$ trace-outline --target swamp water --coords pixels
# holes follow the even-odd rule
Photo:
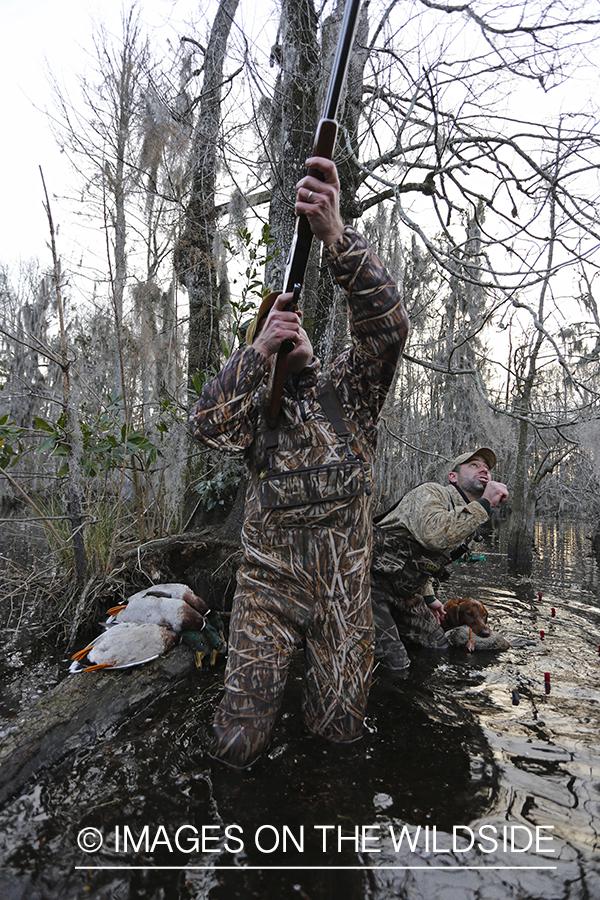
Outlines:
[[[232,772],[211,761],[206,753],[213,713],[221,694],[223,671],[196,670],[192,678],[135,715],[109,738],[65,760],[37,778],[0,810],[0,897],[4,900],[80,900],[268,898],[272,900],[383,900],[388,898],[465,900],[599,900],[600,742],[598,731],[600,644],[600,573],[585,536],[579,530],[545,523],[538,527],[533,575],[522,580],[507,574],[501,534],[484,543],[485,562],[459,566],[445,589],[445,599],[468,594],[484,601],[493,627],[520,646],[502,653],[430,652],[410,648],[411,666],[403,679],[375,673],[364,739],[354,746],[338,749],[304,734],[299,715],[302,668],[300,655],[292,667],[281,718],[268,753],[247,773]],[[3,721],[42,690],[44,675],[53,683],[67,671],[66,661],[37,658],[18,633],[3,661]]]

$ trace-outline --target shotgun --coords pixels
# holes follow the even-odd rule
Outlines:
[[[323,113],[317,127],[313,148],[312,155],[332,159],[338,131],[337,113],[357,26],[360,0],[346,0],[346,4]],[[296,308],[307,265],[313,237],[308,218],[304,214],[296,217],[295,231],[284,277],[284,293],[294,291],[294,296],[287,309],[291,310]],[[267,421],[271,429],[275,427],[279,414],[287,367],[287,356],[294,346],[293,340],[283,342],[276,356],[273,373],[270,398],[267,407]],[[322,179],[322,174],[318,169],[308,168],[309,175]]]

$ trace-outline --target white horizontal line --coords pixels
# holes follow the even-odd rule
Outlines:
[[[151,865],[139,866],[100,866],[85,865],[74,867],[78,870],[138,870],[213,871],[229,870],[234,871],[264,870],[281,871],[315,870],[319,871],[342,870],[370,871],[383,870],[427,870],[461,871],[468,870],[517,870],[521,871],[546,870],[557,870],[557,865],[547,866],[493,866],[489,865],[473,866],[451,866],[447,865],[435,866],[422,865],[418,866],[325,866],[272,866],[268,865],[246,866],[158,866]]]

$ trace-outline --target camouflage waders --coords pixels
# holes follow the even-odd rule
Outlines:
[[[374,583],[372,589],[372,609],[376,635],[375,661],[393,671],[400,671],[410,666],[410,660],[403,641],[431,649],[444,649],[448,647],[448,642],[442,628],[435,619],[422,596],[416,595],[403,603],[396,595],[392,598],[389,593],[379,590]]]
[[[364,443],[353,438],[348,445],[337,436],[325,416],[316,414],[311,422],[279,432],[278,450],[270,455],[272,466],[262,470],[250,492],[243,536],[246,557],[238,573],[238,589],[234,601],[224,695],[214,722],[216,738],[210,753],[234,766],[246,766],[259,756],[267,744],[280,707],[292,652],[302,641],[306,649],[302,710],[307,730],[333,741],[350,742],[361,737],[371,679],[374,640],[369,591],[369,573],[371,558],[371,528],[370,467],[352,453]],[[265,433],[259,434],[256,442],[259,454],[265,440]]]

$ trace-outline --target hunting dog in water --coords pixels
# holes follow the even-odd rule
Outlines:
[[[444,607],[446,613],[441,622],[444,632],[463,625],[469,626],[476,635],[487,638],[492,632],[487,626],[488,613],[484,605],[479,601],[466,597],[462,597],[451,601]]]

